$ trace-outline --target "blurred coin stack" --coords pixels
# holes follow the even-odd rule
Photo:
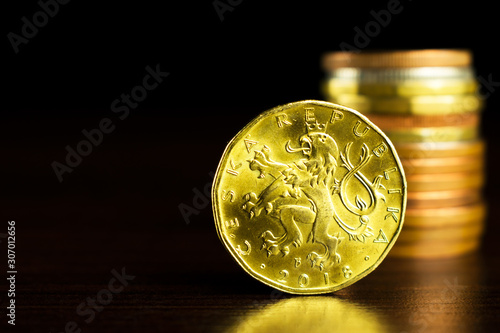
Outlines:
[[[323,56],[323,67],[327,74],[323,87],[323,93],[327,100],[350,107],[363,113],[385,132],[393,143],[403,164],[408,184],[408,199],[404,227],[390,255],[404,257],[434,258],[455,256],[473,251],[479,247],[485,221],[485,205],[481,196],[484,179],[484,153],[485,145],[479,134],[480,112],[483,104],[478,92],[478,85],[472,65],[472,54],[467,50],[413,50],[409,51],[372,52],[363,53],[335,52]]]

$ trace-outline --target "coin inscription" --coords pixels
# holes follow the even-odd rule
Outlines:
[[[392,246],[401,230],[406,202],[406,183],[399,158],[387,137],[367,119],[355,111],[326,102],[302,101],[275,108],[261,115],[243,129],[227,147],[216,174],[212,195],[216,226],[220,239],[239,264],[255,278],[278,289],[293,293],[315,294],[338,290],[358,280],[376,268]],[[227,237],[228,227],[236,237]],[[229,201],[229,187],[233,195]],[[376,259],[368,262],[367,257]]]

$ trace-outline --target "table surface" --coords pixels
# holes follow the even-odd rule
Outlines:
[[[18,232],[19,259],[16,332],[64,332],[67,325],[90,332],[319,332],[339,331],[388,332],[462,332],[493,331],[500,323],[500,280],[498,255],[484,248],[479,252],[453,259],[431,260],[415,260],[388,258],[372,273],[353,285],[337,292],[321,296],[298,296],[285,294],[264,285],[245,274],[230,258],[222,247],[214,232],[192,232],[188,227],[184,230],[149,233],[139,227],[134,230],[83,230],[71,239],[61,239],[60,235],[51,231]],[[119,279],[113,282],[112,288],[121,290],[108,298],[109,281],[115,276],[111,270],[126,275],[126,286],[122,288]],[[88,297],[99,300],[104,305],[88,312],[77,312],[81,303],[89,303]],[[43,238],[44,247],[35,246]],[[6,305],[4,298],[2,308]]]
[[[5,160],[16,163],[5,163],[3,185],[9,189],[2,197],[3,207],[0,233],[6,233],[6,220],[16,220],[16,327],[9,326],[4,313],[0,317],[1,332],[196,332],[327,332],[331,331],[396,332],[460,332],[497,331],[500,324],[500,259],[498,246],[499,216],[494,209],[498,179],[492,172],[486,196],[491,208],[482,246],[479,251],[457,258],[437,260],[417,260],[388,258],[373,272],[353,285],[334,293],[321,296],[295,296],[282,293],[262,284],[246,274],[227,253],[217,237],[209,204],[203,202],[198,214],[185,221],[177,209],[180,202],[191,203],[194,188],[202,190],[211,180],[209,173],[216,165],[229,134],[224,132],[210,142],[198,141],[209,132],[200,125],[194,125],[200,132],[177,148],[185,152],[196,151],[196,157],[184,153],[181,164],[170,151],[164,152],[170,136],[182,134],[161,132],[164,124],[136,118],[134,125],[124,125],[103,144],[59,184],[50,167],[52,160],[64,158],[64,145],[59,142],[77,143],[83,120],[64,125],[64,131],[78,135],[59,138],[60,121],[40,126],[35,122],[13,121],[11,131],[6,134],[16,143],[2,145]],[[0,312],[5,312],[7,302],[6,283],[0,284]],[[488,171],[499,165],[494,151],[490,150]],[[4,277],[6,258],[0,257],[0,272]],[[124,288],[115,275],[125,275]],[[4,241],[0,245],[1,253],[6,249]],[[18,128],[26,129],[23,133],[15,134]],[[134,136],[121,136],[133,130]],[[96,298],[101,305],[91,305]],[[205,164],[194,163],[201,158]],[[245,121],[237,120],[236,127]]]

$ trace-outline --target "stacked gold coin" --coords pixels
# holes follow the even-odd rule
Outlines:
[[[388,135],[396,148],[405,170],[408,186],[408,198],[405,225],[396,244],[391,251],[391,256],[435,258],[460,255],[478,248],[485,223],[485,205],[481,196],[484,179],[484,153],[485,145],[479,134],[480,111],[484,105],[478,93],[478,86],[472,66],[472,54],[467,50],[415,50],[411,51],[374,52],[359,53],[337,52],[326,54],[323,59],[323,68],[328,74],[323,86],[323,92],[327,100],[353,108],[365,114]]]

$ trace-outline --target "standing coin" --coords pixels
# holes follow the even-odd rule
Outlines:
[[[258,280],[277,289],[294,294],[317,294],[335,291],[354,283],[375,269],[389,252],[401,231],[406,205],[406,182],[402,166],[393,146],[387,137],[365,117],[356,111],[330,103],[315,101],[303,101],[277,107],[260,115],[240,131],[227,146],[217,170],[212,191],[213,208],[218,235],[225,247],[246,272]]]

